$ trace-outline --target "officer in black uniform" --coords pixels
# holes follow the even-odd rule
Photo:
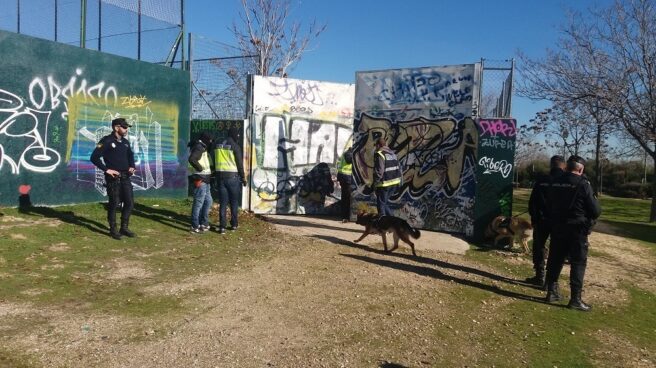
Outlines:
[[[550,170],[549,175],[540,176],[536,181],[533,187],[529,200],[528,211],[530,215],[533,228],[533,241],[532,245],[533,265],[536,275],[525,280],[542,288],[545,283],[545,245],[551,230],[551,225],[548,219],[548,211],[547,192],[554,180],[564,174],[565,164],[565,160],[563,156],[559,155],[554,155],[550,160]]]
[[[130,215],[133,208],[133,189],[130,177],[135,173],[135,163],[134,154],[126,137],[130,124],[123,118],[117,118],[112,121],[112,134],[103,137],[97,145],[90,158],[91,162],[97,167],[104,172],[108,198],[108,221],[110,229],[110,236],[115,239],[120,240],[122,235],[135,238],[135,234],[128,229]],[[122,202],[120,230],[117,231],[116,222],[116,210]]]
[[[548,191],[548,199],[550,203],[550,215],[549,219],[552,225],[550,253],[548,259],[546,280],[548,287],[546,302],[552,302],[559,301],[558,279],[564,263],[565,257],[569,256],[571,268],[570,275],[571,298],[568,305],[569,308],[585,311],[589,311],[591,307],[582,301],[581,296],[589,246],[588,236],[594,223],[601,213],[601,209],[589,182],[583,175],[585,160],[578,156],[571,156],[567,162],[567,172],[554,180]]]

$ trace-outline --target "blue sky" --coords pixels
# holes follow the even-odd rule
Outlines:
[[[532,57],[541,57],[547,47],[553,47],[559,36],[558,27],[567,21],[567,8],[583,10],[591,6],[607,4],[608,0],[571,1],[549,0],[482,0],[464,1],[448,0],[293,0],[293,18],[308,24],[314,19],[327,25],[327,29],[322,33],[289,76],[295,78],[347,83],[353,83],[356,71],[472,63],[485,59],[504,60],[515,57],[518,49]],[[187,0],[185,14],[187,30],[221,42],[234,44],[234,39],[228,28],[237,17],[241,8],[240,0]],[[520,123],[525,122],[547,105],[514,97],[512,114]]]

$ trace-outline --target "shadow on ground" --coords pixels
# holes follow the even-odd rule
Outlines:
[[[308,220],[299,219],[298,217],[294,218],[275,218],[260,216],[260,219],[270,223],[281,225],[320,228],[330,230],[346,231],[356,233],[362,233],[362,231],[349,229],[344,227],[324,225],[322,224],[318,224]],[[324,218],[333,219],[327,217],[315,217],[318,218]],[[311,216],[307,216],[308,218],[312,218]]]
[[[48,218],[57,219],[65,223],[84,227],[93,232],[105,235],[109,227],[94,220],[93,220],[77,215],[72,211],[59,211],[54,208],[47,207],[22,206],[18,208],[19,213],[30,215],[36,215]]]
[[[190,224],[190,216],[185,216],[177,212],[156,207],[148,206],[141,204],[135,203],[132,213],[133,215],[148,219],[179,230],[188,231]],[[191,206],[190,211],[191,213]]]

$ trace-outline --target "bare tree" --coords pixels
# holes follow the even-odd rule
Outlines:
[[[327,25],[319,25],[314,19],[308,27],[302,27],[301,23],[290,20],[291,0],[241,0],[243,10],[240,14],[240,23],[234,22],[230,29],[234,35],[243,55],[254,55],[258,57],[251,60],[256,63],[255,68],[258,75],[286,77],[289,70],[301,59],[303,54],[307,49],[311,41],[317,38],[325,29]]]
[[[587,116],[583,115],[581,110],[575,106],[564,104],[559,104],[545,110],[537,113],[535,118],[530,120],[530,124],[527,128],[536,134],[540,134],[544,136],[546,145],[550,147],[555,147],[562,151],[562,155],[580,155],[584,147],[592,143],[595,131],[595,127],[586,120]]]
[[[617,0],[608,9],[590,10],[585,14],[573,14],[568,25],[563,28],[563,35],[559,41],[557,50],[548,50],[545,58],[535,61],[520,54],[522,65],[519,69],[524,81],[519,86],[520,93],[531,98],[551,100],[555,103],[569,103],[582,100],[609,114],[628,134],[633,137],[651,158],[656,160],[656,0]],[[649,222],[656,222],[656,195],[652,200]],[[656,193],[656,179],[651,184]]]

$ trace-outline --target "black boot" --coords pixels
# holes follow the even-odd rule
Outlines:
[[[561,300],[561,296],[559,292],[559,286],[557,282],[553,282],[548,285],[547,295],[546,296],[545,300],[547,303],[551,303],[556,302]]]
[[[571,294],[571,298],[568,305],[568,308],[574,309],[587,312],[591,310],[592,306],[588,305],[582,301],[581,294],[581,290],[576,291],[572,290]]]
[[[121,238],[121,234],[116,230],[116,226],[114,225],[110,225],[110,229],[109,234],[112,238],[116,240],[120,240]]]
[[[122,221],[121,223],[120,234],[124,235],[128,237],[132,238],[136,237],[136,234],[132,232],[128,229],[128,221]]]
[[[526,279],[526,282],[537,286],[541,288],[544,288],[545,284],[545,275],[544,270],[543,268],[539,268],[535,270],[535,276]]]

